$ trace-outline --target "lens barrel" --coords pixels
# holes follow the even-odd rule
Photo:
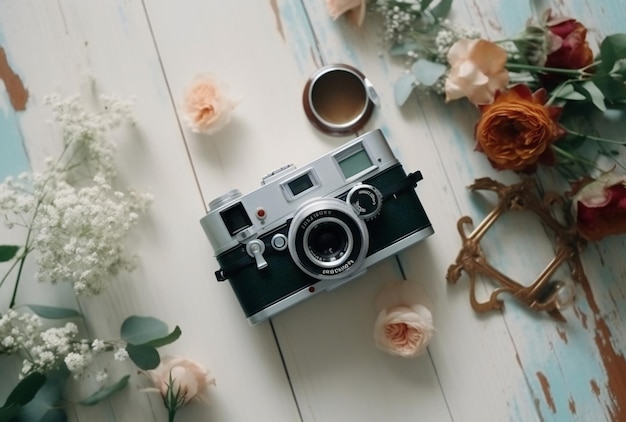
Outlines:
[[[369,245],[369,238],[366,225],[354,212],[348,204],[338,199],[325,197],[316,199],[304,204],[295,214],[290,226],[288,238],[291,257],[299,268],[308,275],[321,279],[337,279],[346,277],[353,273],[363,264]]]

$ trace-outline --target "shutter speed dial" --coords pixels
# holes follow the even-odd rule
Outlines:
[[[382,195],[380,191],[373,186],[365,184],[358,184],[349,191],[346,199],[347,203],[351,206],[360,219],[365,220],[370,220],[376,217],[379,213],[382,207]]]

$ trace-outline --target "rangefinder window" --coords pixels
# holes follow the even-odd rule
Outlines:
[[[369,156],[364,148],[362,146],[356,150],[349,151],[346,155],[342,154],[336,157],[339,166],[346,179],[347,179],[373,166],[373,164]]]
[[[300,194],[313,187],[314,184],[310,177],[308,173],[307,173],[291,181],[287,184],[291,192],[294,197]]]
[[[248,227],[252,226],[251,221],[246,212],[246,211],[241,202],[240,202],[219,213],[227,229],[232,236]]]

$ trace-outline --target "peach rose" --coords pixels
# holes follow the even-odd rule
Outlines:
[[[417,303],[421,296],[414,283],[406,281],[388,283],[377,296],[376,305],[379,313],[374,325],[374,338],[376,346],[387,353],[403,357],[415,357],[424,353],[434,334],[434,329],[432,315],[426,306]]]
[[[366,0],[326,0],[326,5],[328,12],[332,19],[336,19],[345,13],[350,23],[360,28],[364,20],[366,12]]]
[[[230,120],[232,111],[239,101],[228,97],[228,86],[212,74],[202,74],[195,77],[185,94],[184,103],[184,119],[192,131],[196,133],[212,134],[222,129]]]
[[[193,399],[206,400],[202,395],[208,385],[216,385],[215,379],[210,374],[208,370],[202,366],[190,360],[184,358],[172,356],[164,356],[157,368],[145,372],[150,378],[154,386],[165,399],[167,397],[170,380],[172,380],[171,389],[174,395],[178,394],[182,400],[181,406],[187,403]]]
[[[566,133],[556,122],[561,112],[561,107],[545,107],[546,91],[542,89],[538,90],[534,93],[525,85],[516,85],[506,92],[497,92],[493,104],[480,106],[481,116],[475,128],[475,136],[477,141],[476,150],[483,153],[487,156],[493,167],[499,170],[511,170],[525,172],[531,172],[535,170],[538,163],[550,165],[554,163],[554,154],[550,145]]]
[[[467,39],[461,39],[452,45],[448,53],[448,61],[451,67],[446,78],[445,85],[446,101],[467,97],[473,104],[487,104],[492,102],[496,91],[504,89],[508,85],[509,79],[508,71],[504,67],[507,60],[507,54],[505,50],[493,43],[482,39],[471,40]]]

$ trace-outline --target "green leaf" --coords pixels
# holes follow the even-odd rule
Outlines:
[[[441,0],[437,5],[431,8],[431,13],[438,19],[442,19],[446,17],[449,13],[451,9],[452,4],[452,0]]]
[[[594,75],[591,79],[608,101],[614,102],[617,101],[622,101],[626,100],[626,85],[622,82],[616,80],[608,75]]]
[[[556,94],[556,98],[565,99],[571,101],[582,101],[588,98],[584,94],[579,92],[575,89],[573,85],[568,83],[560,86],[554,90],[557,90]]]
[[[412,42],[406,42],[404,43],[397,43],[392,46],[389,50],[389,54],[392,56],[398,56],[405,55],[410,52],[418,50],[420,47],[416,43]]]
[[[8,407],[12,405],[23,406],[32,400],[35,396],[37,392],[44,384],[46,380],[46,375],[35,372],[30,374],[20,381],[7,398],[3,407]]]
[[[17,415],[20,409],[20,406],[16,405],[7,405],[9,406],[4,406],[0,408],[0,422],[8,422],[14,420],[15,416]]]
[[[121,336],[126,342],[134,344],[143,344],[148,342],[168,335],[169,331],[167,325],[162,321],[153,317],[131,316],[124,321],[121,327]]]
[[[65,383],[69,376],[69,372],[63,364],[61,369],[49,372],[45,383],[37,393],[33,400],[19,410],[18,421],[34,421],[63,422],[67,420],[67,416],[64,409],[59,408],[59,404],[62,399]]]
[[[49,409],[43,417],[38,422],[66,422],[68,419],[67,414],[64,409],[55,408],[53,409]]]
[[[41,305],[27,304],[23,306],[29,307],[34,313],[43,318],[50,319],[62,319],[75,317],[82,316],[79,312],[73,309],[57,307]]]
[[[430,6],[433,1],[434,0],[421,0],[420,3],[420,11],[424,11]]]
[[[618,33],[606,37],[602,42],[600,48],[600,57],[602,62],[600,66],[605,73],[609,73],[613,68],[615,64],[618,60],[626,58],[626,34]]]
[[[589,95],[590,100],[600,111],[605,112],[607,109],[603,99],[605,99],[604,95],[596,85],[593,81],[584,81],[580,87],[586,91]]]
[[[166,336],[141,344],[143,346],[150,346],[156,348],[169,344],[175,341],[179,338],[182,333],[178,325],[172,332]]]
[[[159,365],[160,361],[160,357],[158,351],[153,347],[145,344],[139,345],[132,344],[128,343],[126,347],[126,351],[127,351],[130,358],[140,369],[147,370],[154,369]]]
[[[13,245],[0,245],[0,262],[4,262],[9,261],[15,257],[20,248],[19,246]]]
[[[411,72],[402,76],[398,79],[394,85],[394,95],[395,101],[397,106],[402,106],[406,102],[413,90],[416,82],[415,77]]]
[[[126,375],[120,379],[120,380],[113,384],[102,388],[95,393],[79,402],[81,405],[88,406],[92,406],[120,391],[127,387],[130,375]]]
[[[434,85],[441,76],[446,72],[447,68],[445,65],[427,60],[422,59],[418,59],[412,66],[412,72],[416,79],[422,84],[426,86],[430,86]]]

